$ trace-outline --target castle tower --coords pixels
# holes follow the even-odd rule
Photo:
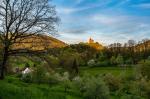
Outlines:
[[[90,36],[88,43],[94,43],[94,41]]]

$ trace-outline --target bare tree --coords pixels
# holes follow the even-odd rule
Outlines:
[[[39,34],[50,34],[54,33],[56,23],[58,22],[58,18],[56,15],[55,8],[56,7],[51,5],[49,0],[0,0],[0,39],[2,44],[3,52],[2,57],[2,61],[0,67],[0,79],[4,79],[4,75],[7,61],[9,57],[10,56],[14,54],[21,53],[31,53],[35,51],[28,49],[20,49],[22,48],[17,49],[13,49],[12,46],[14,46],[14,45],[22,42],[23,40],[33,36],[35,36]]]

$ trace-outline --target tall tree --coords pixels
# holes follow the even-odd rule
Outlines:
[[[144,56],[143,54],[144,60],[145,61],[146,60],[148,53],[147,55],[148,51],[149,47],[148,49],[149,43],[149,39],[143,39],[142,41],[143,45],[142,43],[143,47],[143,52]]]
[[[49,0],[0,0],[0,38],[2,45],[3,52],[2,57],[2,61],[0,65],[0,79],[4,79],[4,75],[7,61],[9,57],[10,56],[14,54],[21,53],[29,53],[34,51],[29,49],[14,49],[11,47],[18,43],[20,44],[23,40],[36,35],[41,34],[45,34],[49,33],[50,34],[54,33],[56,23],[58,22],[58,17],[56,16],[55,7],[50,4]]]
[[[131,57],[134,64],[136,63],[135,56],[135,48],[136,42],[133,40],[128,40],[128,49],[130,54],[130,58]]]

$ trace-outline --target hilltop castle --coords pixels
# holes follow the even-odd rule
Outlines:
[[[104,49],[103,48],[103,46],[97,42],[96,42],[90,37],[87,43],[88,45],[98,50]]]
[[[90,37],[88,41],[88,43],[94,43],[94,40]]]

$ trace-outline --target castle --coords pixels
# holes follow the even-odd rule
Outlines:
[[[90,37],[87,43],[88,45],[98,50],[104,49],[103,48],[103,46],[97,42],[96,42]]]
[[[94,43],[94,41],[90,36],[88,43]]]

